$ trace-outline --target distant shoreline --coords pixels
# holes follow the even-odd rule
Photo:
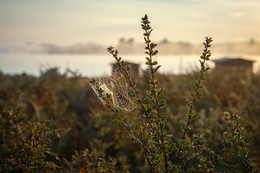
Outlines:
[[[66,54],[70,55],[101,54],[99,55],[107,54],[107,46],[91,43],[80,43],[64,46],[48,43],[43,44],[35,44],[23,46],[0,47],[0,53],[18,52],[19,53],[23,52],[27,53],[42,54],[55,54],[59,55]],[[251,40],[246,42],[228,43],[217,43],[213,44],[211,49],[213,54],[225,54],[227,55],[232,54],[241,55],[239,54],[249,55],[253,55],[257,56],[260,55],[260,42],[255,41]],[[158,43],[157,49],[161,55],[187,55],[200,54],[203,48],[203,44],[193,44],[186,42],[177,42],[173,43],[164,40]],[[144,44],[136,43],[132,41],[123,41],[121,40],[115,47],[119,52],[121,54],[135,55],[139,55],[144,53]]]
[[[93,44],[77,44],[69,46],[60,46],[49,44],[43,44],[42,47],[42,53],[55,54],[106,54],[106,47],[104,46]],[[253,42],[242,42],[238,43],[228,43],[214,44],[212,47],[212,54],[243,54],[256,55],[260,55],[260,43],[256,42],[252,43]],[[197,54],[201,52],[202,46],[201,44],[193,44],[180,42],[178,43],[159,43],[157,48],[160,54],[165,55],[188,55]],[[120,54],[142,54],[144,50],[144,45],[125,42],[118,44],[115,48],[119,50]]]

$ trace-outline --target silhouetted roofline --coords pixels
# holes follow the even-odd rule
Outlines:
[[[238,60],[246,61],[251,62],[256,62],[253,60],[249,60],[241,58],[235,58],[227,57],[223,57],[225,58],[221,58],[213,60],[215,63],[219,63],[231,61]]]

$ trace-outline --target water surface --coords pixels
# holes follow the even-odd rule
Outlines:
[[[99,76],[107,74],[110,74],[111,70],[110,64],[114,62],[114,58],[109,55],[85,54],[87,55],[66,55],[54,54],[56,55],[48,54],[28,54],[6,53],[0,53],[0,70],[5,73],[10,74],[18,74],[25,73],[37,76],[41,75],[40,74],[40,70],[45,70],[54,67],[58,67],[60,72],[64,72],[68,68],[79,73],[83,76],[93,77],[94,76]],[[160,70],[161,73],[172,73],[176,74],[188,72],[195,68],[199,66],[199,55],[160,55],[154,58],[162,66]],[[122,55],[122,58],[127,61],[140,64],[142,69],[144,70],[148,67],[145,65],[145,55]],[[260,56],[238,56],[251,60],[255,60],[254,67],[254,71],[257,71],[258,67],[260,64]],[[222,54],[217,56],[213,56],[212,59],[224,57]],[[214,68],[214,64],[212,61],[207,64],[213,68]],[[236,55],[231,57],[237,57]]]

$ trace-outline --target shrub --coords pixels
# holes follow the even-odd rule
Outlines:
[[[225,114],[230,116],[234,129],[224,134],[223,141],[222,152],[218,153],[211,148],[201,134],[194,134],[191,138],[189,133],[192,133],[191,124],[200,114],[196,111],[196,105],[202,96],[201,88],[203,88],[202,83],[206,78],[206,74],[209,69],[205,64],[209,60],[211,53],[209,49],[213,39],[206,37],[204,44],[204,49],[200,58],[200,71],[194,81],[194,91],[190,93],[191,99],[187,101],[187,117],[185,121],[181,121],[181,134],[173,134],[169,132],[168,125],[169,116],[166,115],[165,110],[167,104],[165,99],[161,99],[161,95],[164,91],[159,82],[156,76],[161,66],[152,58],[158,54],[158,50],[155,49],[157,45],[151,41],[151,36],[152,30],[147,14],[141,19],[141,24],[144,34],[146,60],[146,64],[150,70],[149,81],[148,79],[149,88],[144,92],[137,88],[137,81],[133,79],[129,71],[131,67],[118,55],[118,51],[111,47],[106,50],[113,56],[116,61],[116,67],[115,71],[110,78],[105,80],[98,78],[92,80],[91,85],[98,97],[107,109],[114,113],[113,122],[117,124],[120,130],[130,139],[136,142],[142,149],[148,165],[150,172],[200,172],[237,172],[244,171],[253,172],[254,168],[252,160],[248,158],[248,143],[245,142],[242,134],[243,128],[240,123],[238,114]],[[135,102],[140,119],[138,123],[130,122],[128,117],[124,115],[123,111],[130,111],[134,108],[133,101]],[[181,136],[175,141],[172,140],[172,136],[177,136]],[[238,161],[235,165],[233,161]]]
[[[56,164],[59,159],[57,154],[51,151],[49,147],[52,138],[59,135],[58,130],[54,130],[50,127],[51,123],[47,121],[42,123],[27,121],[19,109],[13,109],[11,108],[7,111],[5,111],[0,114],[1,122],[0,126],[1,136],[2,140],[0,144],[0,162],[1,164],[0,171],[7,172],[40,172],[44,170],[54,171],[58,167]]]

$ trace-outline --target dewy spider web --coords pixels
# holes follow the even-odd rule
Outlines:
[[[136,107],[135,104],[129,95],[129,88],[128,84],[120,71],[115,66],[112,71],[112,75],[110,76],[103,77],[97,78],[95,79],[97,84],[98,89],[99,88],[103,88],[101,89],[104,90],[103,95],[110,94],[112,99],[113,105],[121,109],[126,111],[130,111],[134,109]],[[97,91],[95,86],[91,85],[92,88],[98,97],[105,106],[105,102],[101,95],[101,97],[100,97]]]

